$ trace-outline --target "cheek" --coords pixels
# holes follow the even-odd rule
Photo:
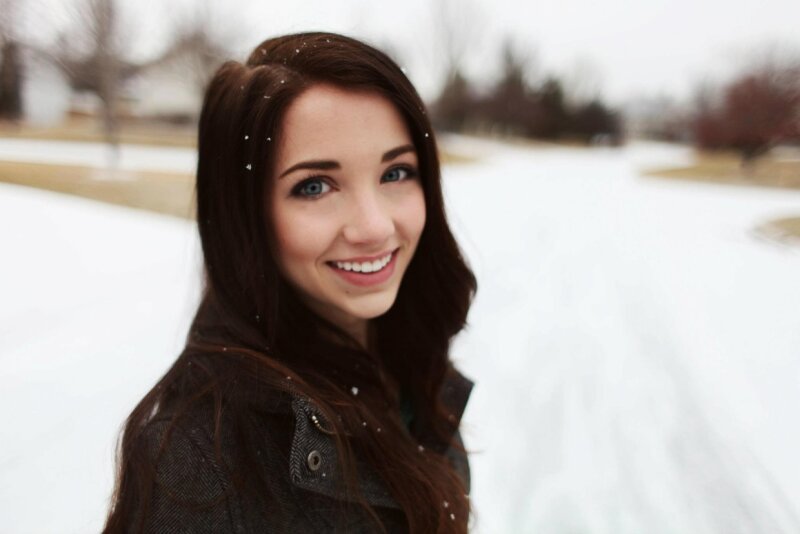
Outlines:
[[[426,208],[424,194],[420,186],[415,193],[407,198],[403,211],[403,225],[408,236],[415,241],[418,240],[424,228],[426,220]]]
[[[327,249],[331,240],[329,236],[325,235],[325,229],[331,226],[322,223],[314,216],[302,209],[295,209],[285,206],[274,206],[274,224],[278,258],[282,266],[289,271],[311,267],[316,260],[320,258]]]

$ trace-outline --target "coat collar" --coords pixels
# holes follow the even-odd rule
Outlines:
[[[296,394],[292,399],[291,406],[295,421],[295,428],[291,444],[290,459],[290,476],[292,483],[298,487],[334,498],[342,498],[340,486],[341,478],[334,437],[316,424],[314,419],[321,421],[321,414],[311,400]],[[448,420],[451,425],[448,438],[456,432],[473,387],[474,382],[464,376],[452,366],[445,378],[440,393],[440,399],[450,414]],[[399,506],[390,495],[379,476],[356,458],[359,477],[359,484],[365,498],[371,505],[398,508]],[[448,445],[444,445],[439,452],[444,452]]]

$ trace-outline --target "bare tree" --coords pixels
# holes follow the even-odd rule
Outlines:
[[[432,4],[433,14],[432,21],[434,25],[432,33],[435,37],[433,45],[440,64],[440,71],[443,75],[442,86],[436,107],[448,116],[442,120],[449,123],[460,122],[457,109],[468,104],[470,97],[470,89],[466,74],[465,61],[469,53],[476,49],[482,33],[481,16],[475,3],[470,0],[438,0]]]
[[[121,45],[123,38],[118,3],[114,0],[80,0],[74,7],[72,25],[58,37],[50,54],[54,58],[56,64],[68,78],[73,89],[87,91],[96,95],[100,99],[103,130],[106,141],[114,147],[118,147],[119,137],[118,106],[122,80],[136,71],[136,66],[124,59]]]
[[[725,121],[729,128],[730,144],[739,151],[746,164],[767,151],[776,143],[797,137],[800,132],[797,123],[800,113],[800,79],[796,73],[768,70],[744,76],[729,86],[726,91],[724,101]]]
[[[186,72],[201,93],[215,71],[224,60],[231,57],[240,44],[247,32],[242,30],[244,25],[236,15],[237,11],[229,4],[205,0],[201,0],[173,18],[171,38],[164,52],[147,66],[155,64],[170,64]]]
[[[117,8],[113,0],[86,0],[81,9],[83,24],[90,32],[94,40],[92,54],[93,72],[89,75],[94,78],[95,90],[103,105],[103,122],[106,139],[113,145],[118,145],[117,101],[120,82],[121,61],[117,42],[115,38],[118,25]]]
[[[470,0],[438,0],[432,4],[434,12],[435,35],[437,39],[435,46],[440,57],[445,78],[445,84],[456,77],[464,75],[464,64],[467,54],[474,50],[477,42],[481,36],[481,16],[475,3]]]
[[[743,166],[748,166],[778,143],[789,141],[800,142],[800,62],[793,61],[780,64],[769,61],[761,65],[751,65],[720,91],[715,93],[705,92],[698,102],[693,121],[696,143],[704,149],[732,148],[740,152]]]

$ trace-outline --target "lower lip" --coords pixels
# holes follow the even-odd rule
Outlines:
[[[394,271],[398,251],[395,249],[388,264],[382,270],[371,273],[364,273],[352,271],[347,271],[338,268],[332,265],[329,265],[333,271],[343,279],[349,283],[357,286],[366,287],[377,285],[387,281],[392,275]]]

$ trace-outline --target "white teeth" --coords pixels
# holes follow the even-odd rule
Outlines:
[[[389,253],[383,258],[370,262],[335,262],[336,267],[343,270],[367,273],[373,273],[382,270],[389,262],[393,254]]]

